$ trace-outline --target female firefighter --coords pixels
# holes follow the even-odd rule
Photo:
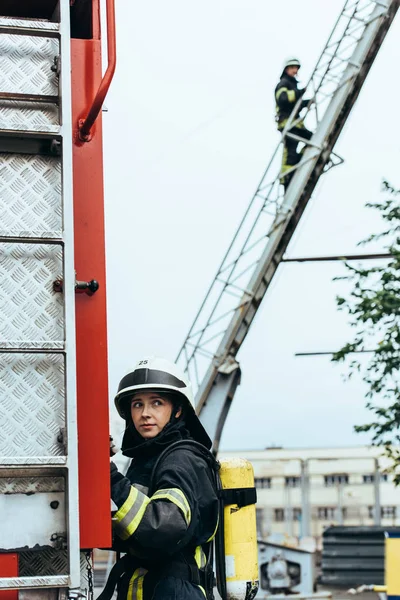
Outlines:
[[[118,412],[127,422],[122,444],[123,454],[133,459],[125,477],[120,473],[115,464],[111,461],[111,497],[117,509],[113,517],[114,549],[124,553],[118,575],[118,600],[203,600],[212,584],[212,567],[209,552],[210,541],[214,536],[218,522],[218,503],[212,471],[206,457],[192,450],[193,442],[176,444],[173,449],[169,447],[176,442],[193,440],[207,449],[211,448],[211,441],[194,411],[190,384],[175,364],[160,358],[149,358],[140,361],[134,369],[121,380],[115,400]],[[170,451],[157,460],[168,447]]]

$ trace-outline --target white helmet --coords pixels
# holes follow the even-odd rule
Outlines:
[[[300,68],[301,67],[301,63],[300,62],[297,58],[291,57],[287,59],[286,60],[283,65],[283,70],[284,72],[286,68],[290,66],[296,66]]]
[[[131,372],[125,375],[119,383],[118,391],[115,397],[115,405],[120,416],[126,420],[129,418],[130,412],[126,410],[130,403],[128,402],[137,391],[159,391],[173,394],[180,399],[185,410],[185,422],[190,433],[195,440],[210,448],[212,443],[208,435],[199,420],[195,412],[194,402],[191,384],[184,374],[176,364],[159,357],[146,357],[139,361]]]

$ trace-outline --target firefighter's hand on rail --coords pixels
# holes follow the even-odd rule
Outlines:
[[[110,461],[110,477],[111,487],[119,481],[125,477],[119,472],[117,467],[113,461]]]
[[[119,451],[119,449],[115,444],[112,436],[110,434],[109,438],[110,446],[110,457],[112,457],[118,453]]]

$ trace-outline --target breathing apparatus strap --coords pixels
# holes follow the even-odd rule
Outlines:
[[[225,506],[235,504],[240,508],[251,505],[256,504],[257,498],[256,488],[233,488],[231,489],[222,489],[220,492],[221,497]]]
[[[130,555],[126,555],[123,557],[118,559],[112,568],[109,574],[107,581],[103,590],[99,596],[98,596],[97,600],[111,600],[114,594],[117,585],[121,578],[128,569],[132,567],[130,563],[132,562]]]

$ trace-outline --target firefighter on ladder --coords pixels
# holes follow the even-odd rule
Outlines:
[[[212,595],[213,579],[210,543],[217,530],[219,509],[217,495],[207,460],[187,447],[189,439],[207,454],[211,441],[194,410],[190,383],[176,365],[164,359],[151,357],[142,360],[121,380],[115,402],[117,410],[127,423],[122,444],[122,453],[133,459],[125,477],[120,473],[115,464],[111,461],[111,495],[117,510],[113,517],[114,549],[127,554],[116,563],[100,599],[111,598],[116,584],[118,589],[118,600],[204,600]]]
[[[304,93],[305,89],[299,89],[296,76],[301,65],[299,60],[295,58],[290,58],[284,64],[281,78],[275,89],[276,113],[276,118],[278,126],[278,130],[282,132],[286,125],[294,107]],[[294,172],[284,175],[300,161],[302,154],[297,152],[299,141],[285,135],[283,146],[283,151],[281,173],[281,179],[286,191]],[[306,140],[310,140],[312,136],[312,132],[305,128],[304,122],[299,115],[302,110],[308,105],[309,100],[302,100],[298,113],[295,117],[293,125],[287,132],[293,134]]]

